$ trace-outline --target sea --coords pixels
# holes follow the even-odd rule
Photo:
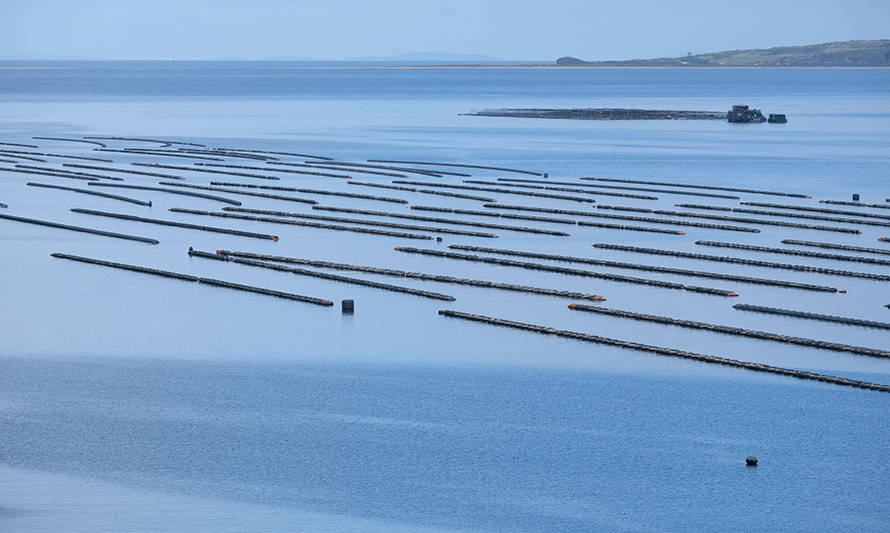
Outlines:
[[[888,275],[886,266],[716,248],[695,243],[704,240],[781,247],[783,238],[889,249],[890,226],[861,225],[861,235],[766,224],[758,234],[684,226],[685,236],[573,225],[567,237],[494,230],[499,239],[444,234],[441,242],[171,213],[171,207],[218,211],[217,201],[141,190],[106,190],[154,202],[151,208],[71,192],[26,186],[27,181],[81,187],[87,182],[3,171],[14,164],[0,162],[0,213],[157,238],[155,246],[0,220],[0,532],[231,531],[888,531],[890,525],[890,394],[721,366],[441,316],[448,309],[712,355],[887,384],[890,360],[570,310],[568,298],[339,271],[335,273],[453,295],[453,302],[188,256],[188,250],[224,249],[349,263],[598,294],[604,307],[890,350],[888,330],[736,310],[743,303],[890,322],[890,286],[884,281],[594,248],[600,243],[692,252]],[[550,181],[577,181],[580,176],[699,184],[803,193],[814,199],[737,194],[738,199],[612,189],[659,199],[596,196],[597,204],[675,210],[678,202],[737,208],[739,201],[818,206],[817,200],[851,200],[882,204],[890,197],[890,69],[625,69],[438,66],[327,62],[30,62],[0,61],[0,142],[38,145],[40,149],[0,146],[5,149],[113,159],[115,167],[135,162],[191,166],[196,160],[96,151],[97,145],[32,138],[130,137],[326,156],[340,161],[397,160],[463,163],[546,172]],[[514,259],[735,291],[737,298],[400,252],[404,246],[444,251],[456,243],[794,281],[832,287],[846,292],[823,292],[537,259]],[[610,107],[726,111],[737,103],[788,116],[788,124],[731,124],[718,120],[573,121],[468,116],[473,110],[521,107]],[[325,307],[52,258],[55,251],[330,299],[336,305]],[[412,205],[483,210],[481,201],[351,185],[340,179],[283,173],[275,184],[403,198]],[[278,242],[84,215],[72,207],[277,234]],[[591,204],[488,192],[453,191],[492,197],[502,204],[591,211]],[[473,176],[411,176],[411,181],[459,184],[462,180],[545,179],[495,170],[450,168]],[[317,196],[323,206],[447,216],[367,199]],[[305,204],[239,195],[244,207],[318,213]],[[190,183],[259,181],[187,171],[141,168],[185,176]],[[463,216],[466,220],[558,230],[556,223]],[[110,148],[158,148],[158,142],[102,140]],[[353,181],[387,184],[394,178],[353,173]],[[43,166],[111,164],[50,158]],[[128,183],[156,186],[158,178],[122,174]],[[851,227],[840,223],[788,218],[789,222]],[[343,298],[355,300],[354,314],[340,313]],[[655,226],[644,222],[596,219],[608,223]],[[435,224],[370,216],[383,222]]]

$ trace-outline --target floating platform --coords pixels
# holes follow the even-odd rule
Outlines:
[[[464,114],[470,116],[559,119],[592,120],[727,120],[727,112],[707,111],[667,110],[659,110],[623,108],[505,108],[503,109],[488,109]]]

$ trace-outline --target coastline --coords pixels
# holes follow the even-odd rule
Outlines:
[[[547,70],[551,69],[562,70],[873,70],[890,69],[890,65],[886,66],[720,66],[614,66],[592,65],[549,65],[545,64],[499,65],[471,64],[473,65],[348,65],[338,66],[334,65],[322,66],[240,66],[210,67],[216,70],[305,70],[309,71],[322,70],[522,70]],[[89,66],[0,66],[0,71],[15,71],[82,70],[93,70],[97,68],[96,63],[120,63],[120,61],[90,60],[72,60],[72,62],[88,61],[93,63]],[[227,63],[229,60],[195,60],[170,62],[159,60],[132,60],[133,63]],[[246,61],[250,63],[264,63],[272,61]]]

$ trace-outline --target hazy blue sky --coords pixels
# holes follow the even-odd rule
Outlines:
[[[134,59],[299,58],[336,59],[424,52],[483,55],[505,59],[548,60],[564,55],[598,59],[669,56],[710,51],[854,39],[890,38],[890,0],[759,0],[737,1],[703,0],[555,0],[528,2],[500,0],[332,0],[326,1],[238,0],[0,0],[0,58],[91,58]]]

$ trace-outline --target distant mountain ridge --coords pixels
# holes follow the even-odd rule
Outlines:
[[[857,40],[825,43],[797,46],[788,46],[765,49],[732,50],[679,57],[665,58],[601,61],[590,62],[568,56],[557,59],[556,64],[562,66],[619,66],[652,67],[715,66],[760,67],[819,67],[866,66],[873,67],[890,66],[890,38],[880,40]]]

